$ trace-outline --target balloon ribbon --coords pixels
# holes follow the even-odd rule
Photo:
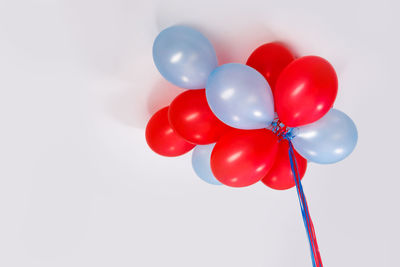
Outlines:
[[[323,267],[319,250],[317,242],[314,227],[310,215],[307,203],[302,186],[296,160],[292,143],[291,138],[287,138],[289,142],[289,158],[291,166],[292,172],[293,173],[296,186],[302,214],[303,220],[306,230],[309,241],[311,253],[311,257],[313,265],[313,267]]]

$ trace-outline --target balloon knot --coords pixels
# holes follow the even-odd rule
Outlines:
[[[292,128],[285,125],[278,119],[280,118],[275,118],[271,124],[271,129],[279,138],[280,139],[284,139],[289,141],[293,139],[294,137],[294,129],[296,128]]]

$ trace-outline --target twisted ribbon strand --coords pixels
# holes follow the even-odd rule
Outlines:
[[[296,160],[292,143],[289,138],[289,158],[293,175],[295,180],[300,205],[303,219],[310,245],[311,256],[313,265],[313,267],[323,267],[316,237],[314,228],[309,211],[307,202],[304,193],[299,174]]]

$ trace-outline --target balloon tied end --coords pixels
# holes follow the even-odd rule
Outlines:
[[[292,128],[285,125],[278,119],[280,118],[275,118],[273,122],[271,124],[272,128],[271,129],[279,138],[280,139],[284,139],[289,141],[293,139],[294,137],[295,128]]]

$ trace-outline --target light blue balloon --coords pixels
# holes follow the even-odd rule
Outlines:
[[[274,105],[272,92],[268,83],[262,75],[254,69],[246,65],[235,63],[230,63],[222,65],[214,70],[211,74],[207,82],[206,89],[206,95],[209,106],[215,115],[222,121],[229,126],[241,129],[255,129],[266,128],[274,120]]]
[[[195,172],[201,179],[210,184],[217,185],[222,185],[214,176],[211,170],[210,161],[212,151],[215,145],[215,142],[214,144],[204,145],[197,145],[194,149],[192,153],[192,165]]]
[[[294,146],[298,153],[308,160],[314,162],[322,164],[328,164],[337,162],[347,157],[354,149],[357,143],[358,135],[356,126],[349,116],[342,112],[336,109],[331,109],[326,115],[316,122],[298,128],[294,130],[294,137],[292,141]]]
[[[201,89],[205,88],[208,77],[212,71],[216,68],[218,64],[216,54],[212,45],[206,37],[196,30],[186,26],[172,26],[159,33],[154,42],[153,47],[153,59],[156,66],[159,71],[165,79],[177,86],[188,89]]]

